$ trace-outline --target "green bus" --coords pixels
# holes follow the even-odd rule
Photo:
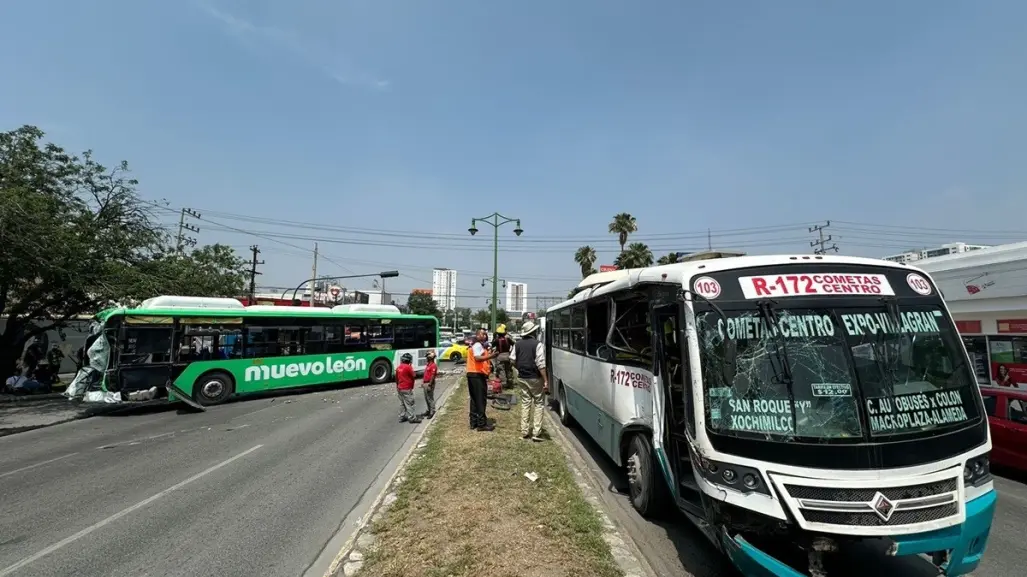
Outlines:
[[[438,323],[436,317],[404,314],[392,305],[342,305],[331,308],[276,306],[244,306],[235,299],[163,296],[146,300],[137,308],[111,308],[98,314],[88,343],[87,364],[69,388],[68,397],[84,396],[87,402],[122,402],[157,399],[180,400],[198,408],[219,404],[237,395],[362,380],[377,384],[391,380],[402,353],[411,353],[417,373],[424,372],[426,353],[438,347]]]

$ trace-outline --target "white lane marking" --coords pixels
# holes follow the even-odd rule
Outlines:
[[[78,452],[74,452],[69,454],[54,458],[4,473],[0,474],[0,479],[11,475],[38,467],[47,464],[78,454]]]
[[[257,445],[243,452],[223,461],[140,502],[120,511],[109,517],[47,547],[34,554],[24,558],[0,571],[0,577],[6,577],[15,571],[47,555],[54,552],[95,531],[149,504],[166,495],[191,483],[261,448],[264,445]]]
[[[97,449],[106,449],[126,445],[137,444],[143,441],[148,441],[162,438],[175,435],[175,431],[167,433],[151,436],[133,439],[101,446],[97,447]]]

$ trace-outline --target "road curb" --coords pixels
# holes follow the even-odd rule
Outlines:
[[[43,424],[18,427],[13,427],[5,429],[0,429],[0,437],[3,437],[40,429],[46,428],[84,419],[89,418],[93,415],[77,415],[75,416]]]
[[[551,411],[546,411],[544,417],[546,429],[550,435],[562,448],[570,468],[587,501],[592,505],[600,516],[604,526],[604,539],[610,548],[615,560],[626,577],[660,577],[644,558],[639,547],[628,531],[614,521],[603,505],[600,496],[603,489],[602,481],[596,477],[567,437],[562,426],[553,416]]]
[[[454,383],[438,398],[435,418],[425,423],[419,431],[405,442],[410,446],[401,456],[397,455],[401,460],[374,499],[363,515],[357,519],[355,528],[335,556],[324,577],[338,577],[343,575],[343,571],[346,561],[354,550],[359,538],[365,531],[370,522],[381,509],[386,497],[394,490],[397,481],[403,474],[409,465],[413,457],[417,454],[428,431],[432,429],[438,421],[449,400],[456,391],[459,383],[459,373],[450,373],[446,375],[454,378]],[[377,480],[372,486],[378,484]]]

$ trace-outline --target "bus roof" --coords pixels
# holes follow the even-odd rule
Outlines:
[[[98,313],[96,317],[103,321],[114,316],[136,315],[141,316],[169,316],[214,317],[270,318],[293,317],[336,318],[404,318],[437,320],[434,316],[406,314],[396,312],[376,311],[338,311],[322,307],[284,307],[255,305],[251,307],[231,308],[188,308],[182,307],[138,308],[124,307],[108,309]]]
[[[632,269],[627,269],[595,273],[583,279],[577,286],[575,295],[570,299],[550,307],[547,311],[557,310],[592,297],[624,290],[640,283],[665,283],[685,287],[695,275],[729,270],[778,265],[792,265],[801,263],[848,264],[895,268],[918,272],[929,276],[917,267],[907,264],[870,258],[845,256],[799,254],[801,255],[765,255],[735,256]]]

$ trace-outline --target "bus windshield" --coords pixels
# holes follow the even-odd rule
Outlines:
[[[979,418],[975,395],[976,382],[970,371],[957,334],[939,303],[894,307],[806,308],[760,307],[750,303],[743,310],[697,312],[697,329],[703,376],[707,426],[716,433],[783,440],[805,438],[822,442],[852,442],[947,428]]]

